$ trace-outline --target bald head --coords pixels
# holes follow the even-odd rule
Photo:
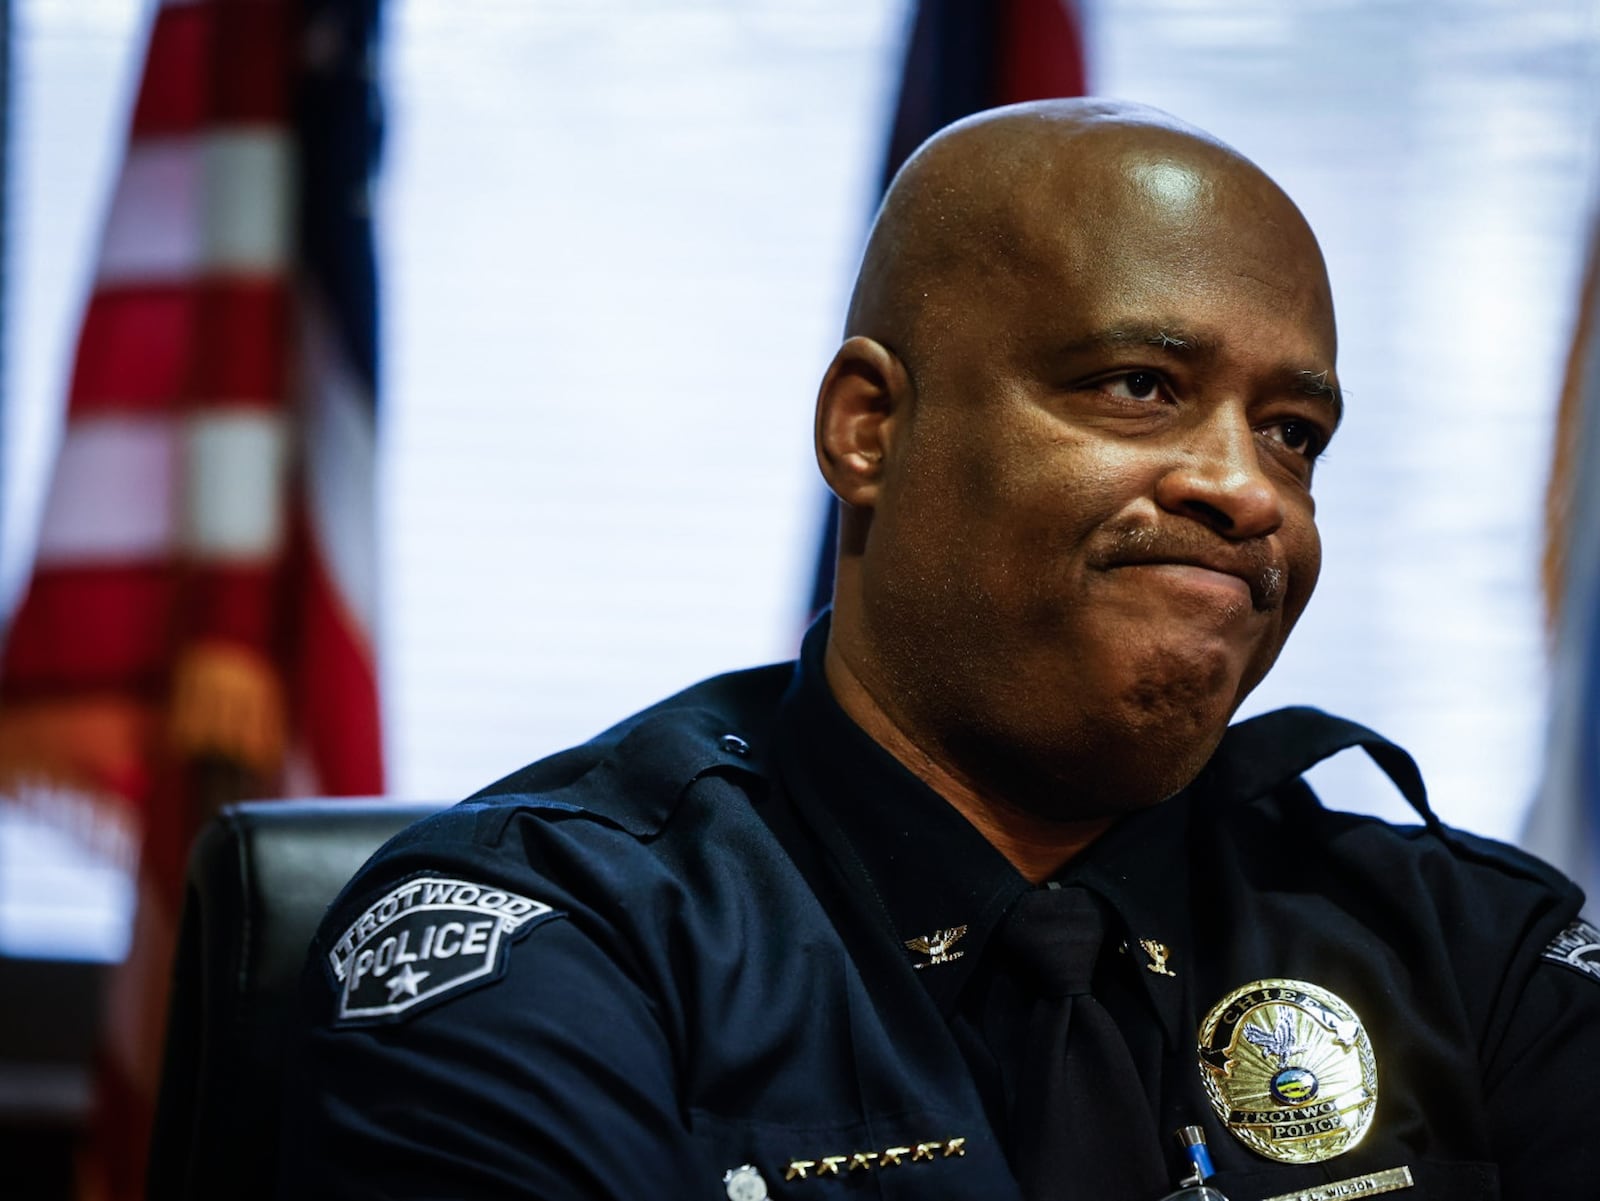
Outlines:
[[[1063,260],[1091,260],[1107,241],[1141,237],[1149,227],[1181,228],[1203,209],[1225,206],[1240,225],[1274,225],[1321,273],[1322,263],[1314,238],[1292,201],[1254,164],[1215,138],[1155,108],[1099,99],[1062,99],[991,109],[950,126],[926,142],[896,175],[874,223],[848,312],[845,334],[869,337],[896,351],[916,376],[922,350],[935,349],[941,331],[967,313],[983,286],[1005,276],[1019,287],[1028,288],[1041,267],[1054,270]]]
[[[1259,169],[1222,143],[1155,110],[1095,101],[1054,101],[987,112],[948,128],[920,149],[894,180],[869,240],[842,344],[819,389],[816,434],[819,465],[842,505],[828,672],[839,698],[864,727],[976,821],[1011,812],[1093,821],[1167,797],[1200,770],[1237,706],[1271,666],[1312,591],[1321,559],[1310,489],[1314,463],[1338,422],[1333,310],[1321,254],[1299,210]]]

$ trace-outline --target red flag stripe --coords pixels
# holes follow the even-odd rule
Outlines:
[[[1049,97],[1082,95],[1087,91],[1082,36],[1071,0],[1013,0],[1004,7],[997,48],[1000,58],[996,79],[995,104],[1007,104]]]
[[[230,278],[105,286],[91,297],[78,347],[70,404],[74,416],[102,410],[168,410],[177,399],[191,404],[256,402],[277,405],[286,385],[287,295],[281,278]]]
[[[299,641],[293,708],[301,719],[305,742],[321,790],[339,796],[383,791],[382,750],[375,660],[365,631],[355,624],[338,598],[320,555],[312,552],[305,571],[301,599]]]
[[[70,402],[74,414],[101,408],[115,409],[134,408],[166,409],[174,396],[182,395],[187,371],[186,350],[193,345],[193,323],[199,299],[191,288],[181,283],[102,287],[92,295],[79,339]]]
[[[182,395],[193,405],[246,403],[280,404],[287,387],[288,304],[287,287],[282,279],[212,278],[197,287],[199,312],[190,373]]]
[[[150,134],[190,132],[199,126],[207,109],[205,65],[214,13],[209,4],[187,4],[160,8],[151,30],[144,73],[131,122],[134,134]]]
[[[189,570],[184,593],[182,623],[187,639],[228,641],[265,652],[278,652],[284,633],[281,611],[281,567],[276,559],[264,564],[216,566]]]
[[[127,689],[136,693],[159,694],[171,649],[175,606],[180,580],[179,569],[166,561],[117,567],[61,568],[38,572],[10,629],[0,690],[9,699],[105,688]]]
[[[191,132],[205,124],[226,121],[286,123],[289,111],[286,64],[290,55],[288,13],[278,0],[229,0],[225,3],[192,3],[162,6],[151,32],[144,76],[133,116],[132,129],[134,137]],[[222,57],[231,65],[226,73],[213,72],[211,62]]]

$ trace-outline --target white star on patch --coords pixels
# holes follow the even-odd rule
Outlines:
[[[389,993],[389,1002],[394,1002],[402,993],[417,998],[420,983],[432,973],[427,971],[416,972],[410,963],[406,963],[400,972],[386,983]]]

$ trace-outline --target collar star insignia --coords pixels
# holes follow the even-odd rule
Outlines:
[[[419,987],[422,981],[432,973],[428,971],[415,971],[408,961],[394,977],[385,982],[389,992],[389,1002],[394,1002],[403,994],[414,998],[419,996]]]
[[[907,940],[902,944],[909,949],[929,956],[928,960],[912,965],[918,970],[930,966],[946,963],[960,958],[964,955],[963,951],[951,949],[956,942],[964,936],[969,927],[964,924],[957,927],[944,928],[931,934]]]

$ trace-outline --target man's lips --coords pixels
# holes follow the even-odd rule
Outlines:
[[[1286,574],[1269,548],[1263,544],[1241,544],[1237,549],[1231,548],[1226,552],[1198,553],[1175,551],[1144,550],[1111,558],[1104,563],[1105,568],[1138,567],[1171,568],[1195,573],[1196,582],[1203,582],[1207,576],[1220,576],[1241,581],[1248,592],[1252,607],[1259,612],[1276,608],[1282,603]]]

